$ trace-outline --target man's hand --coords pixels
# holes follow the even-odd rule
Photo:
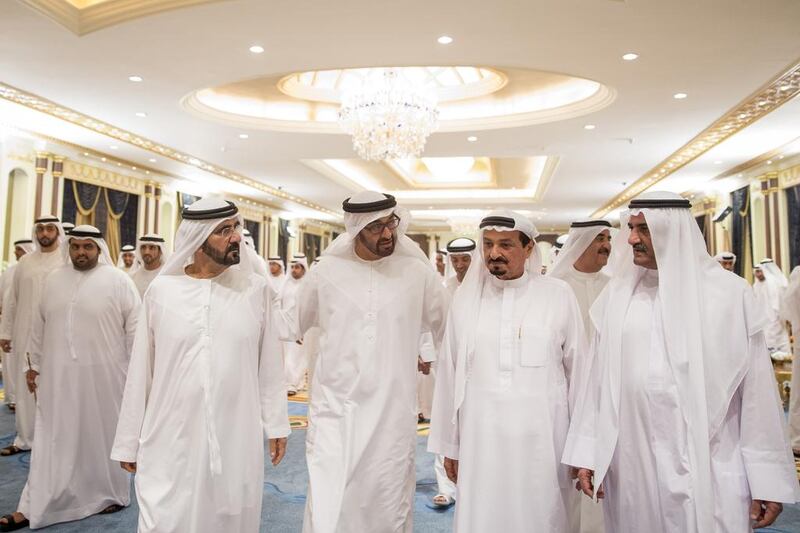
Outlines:
[[[426,362],[421,359],[421,357],[418,357],[418,371],[425,375],[429,375],[431,367],[431,362]]]
[[[591,498],[594,498],[593,471],[585,468],[581,468],[577,470],[577,478],[576,489],[582,492]],[[601,485],[598,490],[597,495],[598,499],[602,499],[604,496],[604,492]]]
[[[454,483],[457,483],[459,463],[458,459],[453,459],[446,457],[444,457],[443,465],[448,479]]]
[[[750,517],[753,522],[753,528],[756,529],[765,527],[773,524],[784,508],[781,503],[761,500],[753,500],[750,509]]]
[[[121,468],[126,471],[132,474],[135,474],[137,470],[137,463],[135,462],[120,462]]]
[[[11,349],[11,340],[9,339],[0,339],[0,349],[2,349],[2,351],[6,353],[10,353]]]
[[[32,394],[37,390],[36,377],[40,374],[36,371],[31,369],[26,371],[26,381],[28,389]]]
[[[281,437],[283,438],[269,439],[269,444],[270,458],[273,466],[277,466],[281,461],[285,455],[287,444],[287,437]]]

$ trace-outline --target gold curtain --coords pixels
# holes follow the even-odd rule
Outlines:
[[[108,246],[111,257],[116,261],[119,255],[121,246],[121,241],[120,220],[124,214],[127,201],[125,202],[125,206],[120,212],[115,213],[112,208],[112,204],[108,197],[108,189],[103,187],[103,193],[105,197],[105,201],[107,206],[107,222],[105,239]]]
[[[97,193],[91,206],[87,208],[82,205],[78,191],[78,184],[77,180],[72,182],[73,187],[72,187],[76,205],[76,217],[75,224],[76,226],[83,225],[95,225],[95,209],[100,198],[100,187],[98,187]]]

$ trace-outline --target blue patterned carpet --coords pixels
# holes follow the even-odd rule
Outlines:
[[[273,533],[297,533],[301,531],[307,481],[307,474],[304,460],[305,430],[295,429],[290,437],[287,454],[283,462],[277,468],[267,467],[265,474],[263,515],[261,532]],[[415,533],[443,533],[452,531],[453,508],[443,512],[429,508],[429,502],[436,490],[431,454],[424,452],[426,437],[419,436],[417,450],[417,487],[416,492]],[[79,522],[54,525],[42,531],[79,533],[135,532],[138,508],[134,502],[127,510],[111,515],[90,517]],[[21,490],[26,480],[30,455],[26,453],[6,458],[0,456],[0,516],[15,510]],[[759,530],[765,532],[800,533],[800,505],[788,506],[776,527]],[[14,425],[13,416],[6,407],[0,405],[0,448],[8,445],[13,441]],[[299,402],[290,402],[290,415],[302,420],[306,413],[306,404]]]

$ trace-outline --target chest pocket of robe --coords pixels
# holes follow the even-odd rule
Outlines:
[[[542,367],[547,365],[549,355],[552,351],[553,336],[549,331],[539,328],[527,328],[523,327],[518,333],[519,360],[522,367]]]

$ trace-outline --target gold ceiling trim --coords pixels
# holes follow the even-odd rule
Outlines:
[[[76,35],[81,36],[114,25],[170,10],[195,6],[201,4],[224,1],[229,0],[106,0],[97,2],[83,3],[67,0],[20,0],[26,5],[61,25]]]
[[[800,141],[800,137],[796,137],[790,141],[778,147],[763,153],[749,160],[729,169],[722,173],[714,177],[711,181],[721,180],[744,172],[770,161],[776,163],[781,160],[781,156],[786,148]]]
[[[600,218],[621,207],[627,202],[737,133],[741,131],[800,94],[800,60],[795,63],[749,96],[676,151],[647,172],[601,208],[592,213],[592,218]]]
[[[483,171],[482,166],[486,166],[485,170],[490,180],[486,182],[452,182],[424,183],[416,181],[413,175],[407,172],[394,161],[390,160],[385,160],[379,163],[383,166],[396,177],[405,183],[413,190],[461,189],[490,189],[498,187],[497,175],[496,175],[492,158],[484,156],[468,156],[473,158],[473,165],[468,172],[472,172],[477,166],[479,171]],[[414,158],[417,169],[411,172],[420,172],[420,167],[424,167],[423,171],[433,176],[433,171],[425,165],[424,161],[425,157]]]
[[[68,122],[147,151],[219,176],[283,200],[335,216],[340,214],[309,201],[269,186],[254,179],[234,172],[198,158],[117,127],[51,101],[0,82],[0,97],[12,102]]]
[[[145,171],[146,176],[134,176],[130,177],[102,167],[96,166],[94,161],[82,162],[68,156],[58,155],[53,156],[63,158],[65,166],[64,177],[69,177],[66,169],[72,164],[124,176],[136,181],[142,186],[140,191],[129,191],[138,194],[143,194],[145,184],[151,180],[161,185],[174,185],[164,181],[163,178],[171,178],[177,180],[186,180],[186,177],[163,171],[147,166],[141,166],[134,162],[121,158],[58,138],[46,135],[35,131],[14,127],[13,129],[49,143],[60,145],[89,155],[98,159],[105,158],[101,163],[131,168],[135,172]],[[245,196],[237,195],[229,197],[270,214],[283,211],[283,207]],[[33,164],[35,159],[33,152],[24,155],[15,153],[8,157]],[[98,183],[105,186],[112,182]],[[116,184],[123,187],[123,184]]]

